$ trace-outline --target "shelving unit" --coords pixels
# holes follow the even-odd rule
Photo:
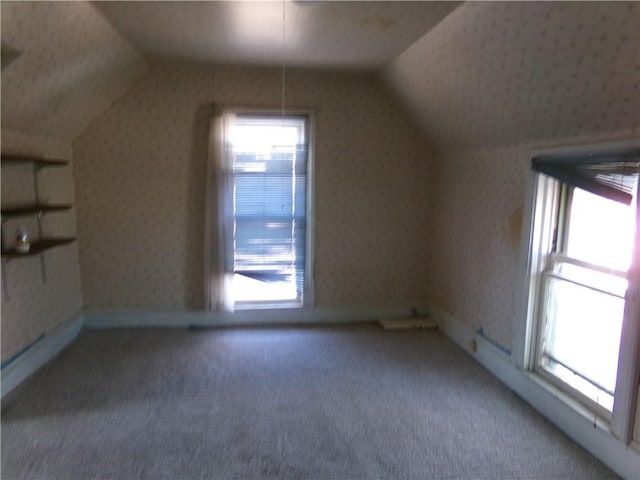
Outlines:
[[[68,204],[49,204],[41,201],[40,196],[39,177],[38,173],[45,168],[64,167],[69,164],[67,160],[48,158],[42,158],[19,155],[1,155],[1,165],[16,164],[33,165],[34,203],[10,207],[1,209],[2,220],[1,225],[3,230],[7,220],[22,217],[37,217],[37,235],[34,236],[35,240],[31,242],[29,251],[25,253],[18,252],[13,248],[8,248],[4,244],[1,253],[2,261],[39,256],[41,261],[41,270],[43,282],[46,282],[46,273],[44,260],[41,254],[47,250],[74,242],[75,238],[68,237],[62,238],[49,238],[43,237],[41,217],[50,213],[70,211],[74,205]],[[5,272],[3,267],[3,288],[6,299],[7,295]]]

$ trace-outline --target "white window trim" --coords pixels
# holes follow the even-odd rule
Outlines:
[[[225,114],[234,113],[250,113],[270,115],[282,114],[281,108],[223,106],[215,108],[210,127],[207,166],[205,206],[204,279],[205,308],[209,311],[232,312],[225,292],[224,267],[223,208],[224,176],[222,172],[223,153],[222,130],[222,119]],[[236,308],[245,312],[253,310],[258,311],[276,310],[283,308],[296,308],[303,309],[312,308],[315,303],[314,267],[315,263],[315,219],[314,215],[315,205],[315,178],[314,171],[315,157],[315,113],[312,109],[296,108],[286,110],[284,115],[306,115],[308,124],[307,191],[306,214],[306,243],[304,296],[302,304],[293,306],[286,302],[268,302],[244,303]]]
[[[615,398],[611,426],[613,432],[627,444],[633,440],[634,428],[634,419],[636,414],[640,415],[638,404],[640,400],[639,392],[640,366],[638,365],[640,357],[640,195],[637,195],[635,246],[634,254],[628,278],[629,284],[625,308],[625,321],[623,322],[621,336],[623,340],[621,344],[618,363],[618,382],[615,393]],[[626,321],[635,317],[636,321]]]
[[[535,376],[539,375],[534,371],[538,330],[538,299],[542,289],[541,278],[545,265],[545,257],[550,248],[553,236],[552,216],[548,210],[557,208],[558,196],[557,181],[529,169],[526,187],[522,234],[521,269],[521,286],[518,299],[521,310],[515,321],[516,336],[512,358],[515,366]],[[618,375],[611,421],[604,423],[613,435],[628,445],[632,440],[638,397],[638,382],[640,371],[637,360],[640,356],[640,229],[638,226],[632,264],[629,275],[629,284],[622,330],[618,369]],[[579,154],[640,147],[640,139],[598,144],[538,149],[532,151],[529,160],[536,156],[548,154]],[[539,376],[542,382],[551,390],[555,390],[551,383]],[[584,415],[584,411],[572,402],[566,402]],[[636,224],[640,225],[640,207],[636,212]],[[550,219],[545,224],[541,219]]]

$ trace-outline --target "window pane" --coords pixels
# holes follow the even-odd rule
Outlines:
[[[547,277],[549,292],[547,310],[544,352],[574,371],[610,392],[614,392],[616,380],[619,346],[624,307],[624,299],[598,292],[587,287],[552,277]]]
[[[255,302],[293,300],[302,303],[304,286],[307,225],[306,218],[307,204],[307,171],[308,149],[306,143],[307,118],[302,116],[283,117],[279,115],[238,114],[230,117],[225,134],[225,156],[224,163],[227,175],[225,201],[225,269],[232,275],[231,290],[234,302]]]
[[[296,285],[289,281],[265,281],[237,273],[233,275],[230,288],[232,297],[235,302],[259,302],[282,301],[293,301],[297,299]]]
[[[598,271],[585,267],[563,262],[558,262],[554,271],[556,271],[569,280],[573,280],[579,283],[612,293],[624,298],[628,285],[627,279]]]
[[[575,187],[571,204],[566,251],[568,256],[599,265],[626,272],[630,267],[635,228],[635,200],[629,206],[592,194],[581,189]]]

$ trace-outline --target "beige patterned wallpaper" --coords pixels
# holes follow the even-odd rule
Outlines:
[[[144,73],[147,67],[146,61],[132,48],[88,2],[25,2],[1,1],[2,43],[20,52],[20,56],[1,72],[2,98],[1,110],[3,127],[18,131],[53,136],[70,141],[82,131],[89,121],[107,107]]]
[[[212,104],[277,107],[281,104],[281,77],[279,69],[199,68],[174,64],[160,64],[96,120],[73,142],[80,256],[85,306],[89,309],[145,308],[201,308],[203,304],[203,220],[208,128]],[[427,179],[428,150],[419,133],[371,76],[291,71],[286,76],[286,105],[310,108],[316,111],[315,192],[316,304],[322,306],[387,304],[424,301],[429,279],[423,252],[428,230]]]
[[[74,318],[82,308],[81,287],[77,243],[49,250],[40,256],[2,261],[2,288],[1,357],[4,362],[43,335],[48,334],[61,324]],[[65,159],[71,158],[71,145],[53,138],[26,134],[2,129],[2,153],[16,153]],[[32,165],[2,164],[2,208],[32,203],[34,199],[34,189]],[[74,203],[72,164],[67,166],[43,169],[38,173],[39,189],[42,201],[53,203]],[[43,235],[54,237],[70,237],[75,235],[75,215],[72,211],[45,215],[42,219]],[[11,243],[18,227],[25,227],[34,239],[37,235],[37,219],[30,217],[15,218],[3,222],[2,234],[7,245]]]
[[[525,188],[530,170],[530,154],[533,149],[563,145],[582,145],[616,140],[628,137],[588,135],[569,139],[552,139],[548,141],[505,146],[456,149],[441,153],[431,169],[432,177],[430,201],[433,234],[430,239],[431,250],[430,273],[439,282],[432,282],[430,293],[432,300],[476,329],[482,327],[485,334],[509,350],[513,348],[515,336],[514,325],[520,311],[519,299],[521,282],[521,239]],[[634,134],[640,136],[639,127]]]
[[[513,324],[517,312],[517,295],[520,254],[520,231],[522,216],[520,209],[524,199],[524,182],[527,165],[526,148],[503,147],[448,151],[433,167],[431,206],[433,233],[430,240],[431,254],[430,273],[439,281],[432,283],[430,291],[433,301],[475,329],[482,327],[488,336],[511,350],[514,337]]]
[[[470,2],[457,9],[439,25],[400,56],[384,72],[385,81],[420,124],[439,152],[431,164],[430,217],[432,226],[429,244],[431,277],[438,280],[429,286],[432,300],[475,329],[482,327],[486,335],[510,351],[514,341],[514,322],[519,312],[520,240],[525,181],[529,165],[529,151],[536,147],[624,138],[640,134],[640,3],[584,2],[497,3]]]
[[[640,2],[468,2],[457,9],[426,35],[393,61],[384,72],[385,80],[421,124],[429,138],[441,148],[452,148],[514,144],[552,138],[567,138],[584,135],[629,134],[640,121]]]

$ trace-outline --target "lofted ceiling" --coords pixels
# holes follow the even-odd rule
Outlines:
[[[286,66],[344,70],[379,70],[438,23],[462,2],[382,2],[376,1],[346,2],[285,0],[281,1],[123,2],[50,1],[28,2],[3,0],[0,4],[2,28],[2,128],[4,133],[35,134],[71,141],[148,70],[149,62],[159,59],[215,64],[236,64],[256,66],[281,66],[284,59]]]
[[[299,67],[371,70],[381,68],[437,24],[462,2],[342,1],[285,1],[126,2],[93,2],[95,6],[138,51],[152,58],[183,60],[220,64],[279,65],[284,61],[288,65]]]
[[[592,134],[632,135],[640,131],[640,3],[633,2],[412,2],[278,0],[261,2],[237,1],[167,2],[20,2],[0,1],[2,28],[2,130],[45,135],[71,141],[146,72],[151,61],[163,59],[210,64],[237,64],[253,66],[282,66],[283,59],[288,67],[379,72],[387,86],[421,125],[428,139],[438,146],[490,145]]]

